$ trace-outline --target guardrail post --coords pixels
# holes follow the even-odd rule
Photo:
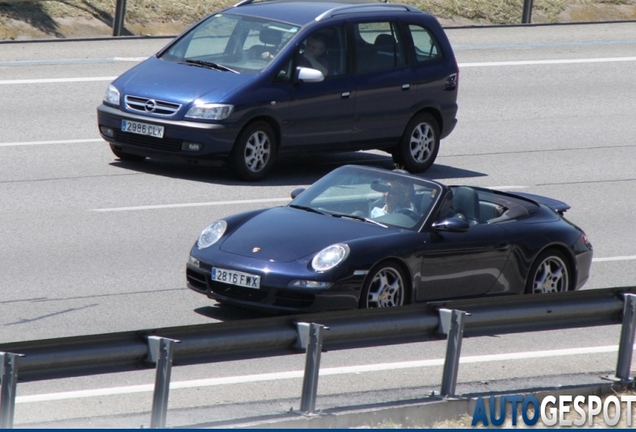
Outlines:
[[[533,4],[533,0],[524,0],[523,8],[522,13],[522,23],[531,23],[531,17]]]
[[[156,363],[156,375],[150,426],[152,428],[164,428],[165,426],[172,364],[174,343],[178,343],[178,340],[154,336],[148,336],[148,354],[147,361]]]
[[[315,406],[317,391],[322,346],[323,336],[322,334],[323,330],[329,330],[326,326],[314,323],[297,323],[298,337],[298,343],[296,345],[306,349],[306,362],[304,375],[300,410],[305,413],[310,414],[315,413]]]
[[[624,305],[621,332],[619,346],[618,357],[615,377],[617,381],[628,382],[634,380],[630,376],[631,367],[635,336],[636,324],[636,295],[632,294],[624,294]]]
[[[124,20],[126,7],[126,0],[117,0],[116,5],[115,15],[113,23],[113,36],[121,36],[122,34]]]
[[[443,309],[439,309],[440,317],[440,332],[447,335],[447,347],[443,371],[441,390],[441,395],[445,397],[454,397],[458,372],[459,361],[463,336],[464,324],[464,318],[469,315],[467,312],[456,310]]]
[[[23,354],[17,354],[4,352],[0,352],[0,429],[8,429],[13,428],[13,426],[18,369],[17,359]]]

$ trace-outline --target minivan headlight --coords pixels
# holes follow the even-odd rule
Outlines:
[[[189,109],[189,110],[184,117],[190,118],[210,120],[221,120],[225,119],[230,116],[232,112],[234,107],[233,105],[219,104],[195,104],[195,105]]]
[[[114,105],[119,105],[120,101],[120,93],[118,89],[113,85],[112,84],[108,86],[106,93],[103,100],[108,103]]]
[[[312,266],[315,271],[322,272],[332,269],[345,260],[348,255],[350,250],[347,244],[335,244],[325,248],[314,257],[312,261]]]
[[[206,227],[201,233],[197,241],[197,245],[199,249],[207,248],[215,243],[222,237],[225,232],[227,228],[227,222],[224,220],[218,220]]]

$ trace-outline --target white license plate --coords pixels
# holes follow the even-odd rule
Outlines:
[[[121,131],[128,132],[143,135],[151,136],[159,138],[163,138],[164,132],[164,127],[137,122],[130,121],[126,120],[122,120]]]
[[[247,273],[213,267],[211,270],[211,279],[215,281],[255,289],[260,289],[260,276],[254,275]]]

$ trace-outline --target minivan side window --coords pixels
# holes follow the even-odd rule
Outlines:
[[[388,22],[368,22],[364,23],[358,23],[353,25],[353,31],[355,39],[356,53],[356,68],[357,72],[366,72],[394,68],[405,64],[404,46],[396,23]]]
[[[312,67],[322,71],[325,77],[336,75],[343,75],[346,71],[346,41],[343,26],[331,26],[316,31],[311,34],[302,42],[297,59],[297,66]]]
[[[436,59],[441,57],[441,53],[437,42],[431,33],[425,28],[411,23],[408,28],[411,34],[415,50],[416,61],[420,63]]]
[[[277,82],[283,82],[291,80],[291,73],[298,67],[312,68],[321,71],[326,78],[337,75],[342,75],[346,73],[347,60],[346,51],[346,40],[343,26],[332,26],[317,30],[305,38],[299,45],[299,47],[293,57],[277,74],[275,80]]]

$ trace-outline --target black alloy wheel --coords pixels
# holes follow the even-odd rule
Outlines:
[[[530,270],[526,284],[525,292],[529,294],[537,294],[559,292],[565,292],[571,289],[572,273],[567,259],[563,253],[555,249],[550,249],[541,253],[534,262]]]
[[[405,304],[406,290],[406,279],[404,274],[398,264],[388,261],[378,265],[372,269],[366,279],[361,292],[359,304],[362,309],[401,306]]]

